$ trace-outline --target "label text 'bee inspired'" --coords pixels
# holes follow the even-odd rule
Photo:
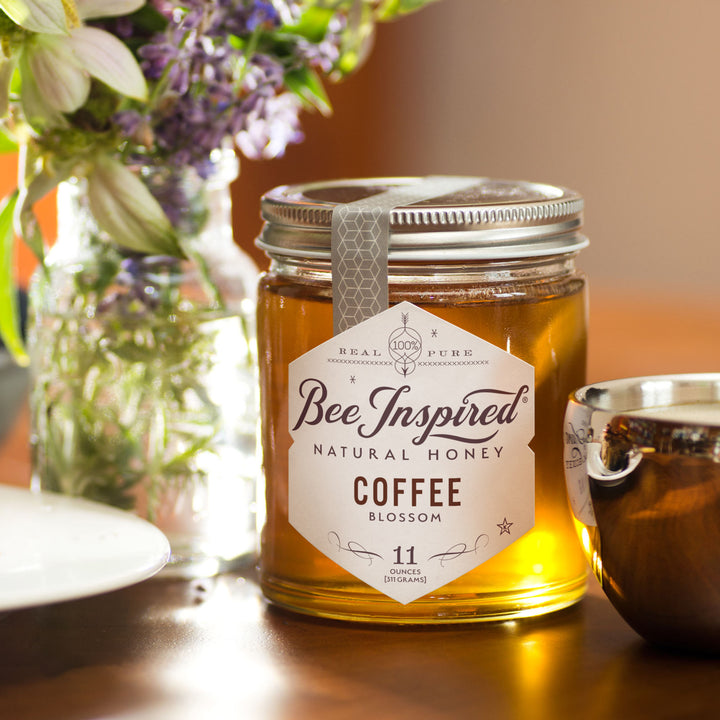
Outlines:
[[[369,392],[368,403],[370,411],[367,420],[358,404],[345,405],[330,398],[327,387],[323,381],[316,378],[307,378],[299,384],[299,395],[305,401],[292,428],[293,433],[304,425],[315,426],[322,424],[340,423],[347,426],[355,424],[358,436],[365,439],[376,437],[385,427],[417,427],[422,431],[411,440],[415,446],[422,445],[428,438],[433,437],[474,444],[484,443],[494,438],[500,430],[500,426],[510,424],[517,418],[519,403],[527,401],[531,388],[525,384],[512,391],[493,388],[478,388],[465,394],[456,407],[445,405],[433,406],[426,404],[421,405],[401,404],[401,397],[413,390],[407,383],[398,387],[380,386]],[[476,433],[468,432],[477,427]],[[488,434],[484,434],[488,429],[493,430]]]

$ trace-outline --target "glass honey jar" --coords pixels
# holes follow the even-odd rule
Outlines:
[[[586,566],[568,508],[563,471],[563,416],[568,393],[585,383],[587,332],[586,282],[574,259],[588,241],[581,233],[583,200],[575,191],[543,184],[478,178],[443,177],[347,180],[275,188],[262,198],[264,226],[257,243],[272,260],[259,285],[258,327],[266,504],[261,546],[261,583],[265,596],[279,606],[315,616],[380,623],[442,623],[514,619],[554,611],[578,601],[585,592]]]

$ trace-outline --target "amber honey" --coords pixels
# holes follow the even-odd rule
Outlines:
[[[264,461],[266,481],[266,522],[262,531],[261,584],[268,599],[281,606],[312,615],[371,622],[424,623],[496,620],[537,615],[571,605],[584,594],[587,568],[568,509],[563,471],[563,416],[568,394],[585,382],[587,332],[585,279],[574,267],[577,243],[568,251],[527,258],[476,259],[472,263],[442,262],[415,264],[389,261],[389,306],[407,301],[534,367],[534,436],[529,445],[534,454],[534,524],[528,532],[468,572],[410,602],[400,602],[364,582],[305,539],[289,521],[289,454],[292,438],[290,433],[288,371],[290,363],[333,337],[333,295],[330,265],[323,258],[305,261],[274,254],[271,268],[261,279],[258,302],[258,322]],[[399,513],[385,513],[398,524]],[[395,572],[414,572],[405,565]]]

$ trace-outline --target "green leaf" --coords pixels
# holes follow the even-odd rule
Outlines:
[[[13,218],[18,196],[17,190],[0,205],[0,336],[17,363],[23,366],[28,366],[29,360],[21,337],[17,299],[17,290],[14,277],[14,245]]]
[[[18,151],[18,144],[8,129],[0,124],[0,153],[10,153]]]
[[[377,9],[377,19],[380,21],[387,21],[399,16],[414,12],[437,0],[387,0]]]
[[[328,116],[332,114],[332,108],[328,97],[318,74],[313,70],[304,66],[289,71],[285,75],[285,83],[289,90],[295,94],[303,103],[309,109],[318,109],[323,115]]]
[[[327,35],[328,26],[334,15],[334,9],[327,7],[309,7],[302,15],[295,25],[284,27],[280,32],[288,32],[305,38],[314,43],[318,43]]]
[[[146,33],[151,34],[158,33],[164,31],[169,22],[157,9],[148,3],[147,3],[129,16],[133,26],[145,31]]]

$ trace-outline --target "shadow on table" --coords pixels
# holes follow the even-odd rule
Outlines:
[[[86,720],[104,717],[175,718],[163,710],[174,693],[163,681],[163,671],[181,653],[197,644],[202,627],[195,623],[178,621],[174,615],[202,603],[206,592],[198,583],[150,580],[129,588],[90,598],[0,614],[0,717],[15,720]]]
[[[305,720],[345,720],[369,717],[422,720],[441,718],[517,718],[524,720],[581,716],[586,718],[649,717],[687,716],[714,695],[720,679],[720,664],[652,650],[627,627],[603,597],[591,594],[577,606],[549,616],[519,622],[422,628],[357,625],[302,617],[267,606],[251,575],[223,575],[212,580],[192,582],[153,580],[98,597],[8,613],[0,617],[0,718],[19,720],[95,720],[100,717],[151,720]]]
[[[321,718],[375,716],[420,720],[450,717],[515,718],[525,720],[574,717],[599,718],[687,717],[682,712],[693,705],[683,693],[696,691],[704,683],[720,681],[720,664],[708,665],[706,661],[650,647],[623,622],[603,596],[590,594],[578,606],[544,617],[515,622],[427,628],[357,626],[298,617],[270,608],[265,615],[277,655],[284,656],[294,679],[294,704],[299,716]],[[346,713],[349,698],[362,698],[355,715]],[[695,707],[707,706],[710,695],[695,692]],[[697,676],[697,667],[704,668],[705,676]]]

